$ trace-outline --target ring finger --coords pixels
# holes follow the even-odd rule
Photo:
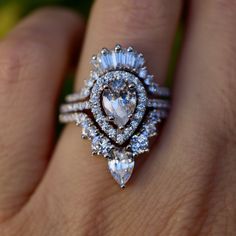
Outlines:
[[[76,84],[76,90],[81,86],[81,82],[89,74],[89,67],[88,62],[92,54],[97,52],[103,47],[112,48],[117,42],[126,47],[131,45],[139,51],[144,52],[148,67],[153,74],[158,76],[158,82],[163,83],[166,73],[173,38],[181,9],[181,0],[176,0],[174,4],[172,0],[154,0],[142,1],[126,0],[118,1],[100,0],[95,3],[92,11],[78,72]],[[82,141],[80,137],[80,131],[76,127],[68,125],[64,131],[58,145],[53,159],[47,175],[44,182],[44,186],[50,185],[50,189],[62,199],[69,199],[67,202],[67,208],[70,212],[74,205],[80,205],[80,212],[75,212],[81,216],[77,219],[83,221],[82,217],[84,212],[94,207],[94,202],[97,198],[105,195],[108,196],[118,190],[117,186],[113,184],[112,180],[106,172],[105,162],[99,159],[92,160],[88,158],[91,154],[90,146],[89,142]],[[58,183],[66,183],[64,191],[60,191],[61,187]],[[76,192],[77,197],[75,199],[73,192]]]

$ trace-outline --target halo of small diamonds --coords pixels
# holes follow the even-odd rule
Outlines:
[[[93,114],[96,121],[104,132],[113,140],[118,144],[123,144],[134,132],[140,123],[145,113],[147,100],[145,88],[136,76],[127,72],[121,71],[115,71],[113,72],[109,72],[103,76],[98,79],[93,87],[91,94],[90,101],[91,110]],[[102,109],[100,98],[106,84],[108,86],[110,82],[114,81],[117,78],[124,80],[130,85],[130,84],[134,85],[137,93],[137,105],[134,113],[132,118],[130,119],[130,123],[122,130],[115,129],[109,122],[103,112]]]

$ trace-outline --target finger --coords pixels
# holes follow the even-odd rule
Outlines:
[[[75,14],[63,9],[56,8],[39,10],[27,18],[12,31],[0,44],[0,127],[0,144],[1,148],[0,159],[0,219],[7,217],[17,211],[28,198],[39,181],[44,171],[53,143],[53,128],[55,112],[55,106],[59,88],[66,70],[71,55],[78,36],[81,36],[82,22]]]
[[[158,151],[158,162],[159,178],[155,182],[162,193],[157,196],[160,200],[163,196],[167,196],[163,204],[174,202],[171,209],[176,209],[174,217],[168,218],[169,225],[176,224],[178,228],[184,228],[186,224],[192,230],[185,234],[195,235],[208,232],[213,234],[225,235],[235,230],[234,224],[235,220],[234,214],[235,206],[229,209],[224,206],[232,206],[236,195],[234,190],[236,177],[235,173],[236,159],[235,140],[236,92],[236,85],[235,81],[236,71],[235,43],[236,39],[236,30],[235,26],[236,14],[236,1],[203,1],[193,0],[190,5],[188,23],[175,86],[172,107],[171,115],[162,138],[161,146],[157,147]],[[147,169],[151,174],[155,168],[148,163]],[[228,225],[227,229],[215,222],[223,222]],[[177,224],[173,218],[182,219]],[[168,189],[162,184],[168,182]],[[177,204],[179,198],[182,203]]]
[[[66,199],[67,207],[63,212],[75,216],[79,220],[75,223],[82,232],[112,234],[116,230],[127,234],[150,235],[185,235],[214,234],[225,235],[230,232],[234,232],[230,225],[234,225],[234,210],[231,206],[235,198],[234,184],[232,170],[228,174],[222,173],[215,175],[220,170],[226,172],[235,167],[235,158],[224,158],[233,155],[232,147],[235,143],[235,138],[225,138],[226,133],[234,136],[233,119],[229,122],[225,120],[226,114],[232,114],[235,109],[231,107],[234,87],[232,80],[235,76],[232,71],[236,66],[229,66],[234,60],[233,53],[234,29],[232,21],[234,9],[231,1],[195,1],[190,11],[190,17],[177,80],[175,88],[171,114],[158,148],[158,155],[149,157],[144,166],[139,171],[133,185],[129,185],[125,192],[119,192],[111,183],[107,183],[109,177],[103,175],[102,160],[87,160],[88,156],[76,154],[82,152],[82,147],[78,152],[78,135],[72,132],[72,128],[68,128],[62,139],[70,148],[70,152],[63,153],[74,166],[65,164],[63,156],[59,156],[63,149],[59,146],[56,155],[57,162],[53,163],[55,167],[47,177],[59,176],[60,183],[64,183],[58,174],[59,170],[62,174],[69,190],[66,194],[61,193],[58,186],[54,192],[60,200]],[[215,100],[223,102],[221,109],[226,109],[230,103],[231,108],[225,113],[217,114],[220,108]],[[229,103],[228,97],[222,96],[220,85],[225,89],[229,81],[226,94],[232,96]],[[74,190],[74,194],[78,194],[77,185],[82,193],[74,199],[70,194]],[[225,72],[230,75],[225,81]],[[220,130],[225,135],[218,135]],[[65,166],[70,170],[64,170]],[[225,129],[229,124],[230,128]],[[72,133],[73,137],[69,138]],[[219,224],[214,223],[223,222]]]
[[[236,97],[235,93],[236,89],[235,81],[236,69],[236,62],[234,54],[235,49],[236,29],[234,24],[235,22],[236,4],[232,1],[225,2],[223,1],[212,1],[192,1],[190,7],[190,13],[186,35],[177,79],[175,96],[173,99],[173,120],[170,125],[174,129],[171,133],[181,133],[184,138],[183,142],[190,144],[193,140],[187,137],[195,137],[194,142],[198,143],[199,147],[206,148],[208,144],[217,147],[225,146],[225,138],[233,136],[235,128],[235,102]],[[213,161],[209,158],[215,156],[209,154],[207,159],[204,155],[191,162],[196,166],[195,160],[201,162],[203,158],[210,163]],[[178,161],[182,160],[185,164],[188,157],[183,154]],[[188,117],[183,120],[183,114]],[[219,150],[215,147],[215,151]]]
[[[125,47],[132,46],[139,51],[143,52],[148,65],[149,70],[157,77],[159,83],[163,83],[165,79],[168,65],[173,38],[175,33],[181,6],[181,0],[176,0],[174,4],[172,5],[171,1],[152,0],[144,1],[135,1],[131,0],[127,1],[120,1],[118,4],[107,0],[98,0],[93,9],[91,14],[92,16],[89,22],[87,34],[78,71],[76,90],[80,87],[81,81],[89,75],[89,62],[92,55],[100,51],[102,47],[113,48],[118,43]]]
[[[181,7],[181,1],[175,1],[175,5],[172,1],[155,0],[143,1],[114,1],[102,0],[95,3],[92,13],[82,55],[82,60],[79,68],[78,81],[84,78],[88,73],[89,69],[88,61],[92,54],[105,46],[109,48],[113,47],[118,42],[125,46],[132,45],[138,50],[142,51],[147,57],[148,64],[151,68],[151,73],[158,73],[163,80],[165,76],[172,42]],[[68,126],[63,133],[59,143],[51,166],[44,182],[45,186],[51,186],[55,189],[54,193],[58,193],[60,198],[70,198],[68,209],[78,200],[86,206],[90,209],[94,196],[103,194],[108,195],[115,191],[119,191],[106,169],[106,162],[101,159],[89,159],[91,152],[90,143],[82,141],[80,137],[80,131],[73,126]],[[63,192],[61,192],[58,183],[67,183]],[[73,191],[77,192],[77,199],[72,199]]]

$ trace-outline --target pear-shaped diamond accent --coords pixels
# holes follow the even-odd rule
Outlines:
[[[113,151],[113,159],[108,160],[108,167],[113,177],[120,186],[122,188],[126,187],[125,186],[125,185],[131,176],[134,166],[134,161],[131,153],[127,152],[123,149],[118,149]]]
[[[132,88],[128,88],[122,80],[114,80],[108,88],[104,90],[102,97],[102,104],[105,112],[107,116],[111,118],[115,124],[119,127],[124,127],[129,120],[133,113],[136,107],[136,93]]]

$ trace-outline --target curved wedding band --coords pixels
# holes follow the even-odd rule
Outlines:
[[[66,96],[66,103],[61,105],[59,119],[63,123],[74,122],[82,127],[82,138],[87,138],[91,140],[91,144],[92,154],[104,156],[108,161],[108,167],[112,175],[121,187],[124,187],[131,175],[133,170],[136,157],[145,152],[149,151],[149,138],[158,134],[158,124],[167,117],[170,106],[169,99],[170,93],[168,88],[158,86],[153,77],[144,65],[145,61],[143,55],[134,50],[132,47],[124,48],[117,44],[114,50],[102,49],[98,55],[92,57],[91,63],[93,67],[89,79],[85,81],[85,87],[78,92]]]

